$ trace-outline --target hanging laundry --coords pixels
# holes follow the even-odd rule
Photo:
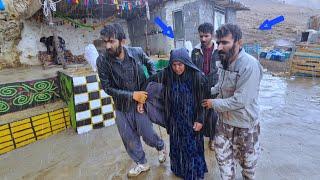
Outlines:
[[[120,8],[119,5],[118,0],[113,0],[113,4],[116,5],[116,8],[118,12]]]
[[[148,1],[145,1],[146,11],[147,19],[150,20],[150,13],[149,8]]]
[[[124,10],[127,11],[128,9],[128,3],[126,1],[124,4]]]
[[[89,0],[84,0],[84,4],[87,8],[88,6]]]
[[[136,3],[131,3],[131,7],[133,10],[137,7]]]
[[[79,4],[79,0],[72,0],[72,3],[75,4]]]
[[[131,11],[132,7],[132,5],[129,1],[128,3],[128,10]]]
[[[5,5],[3,1],[1,0],[0,1],[0,11],[4,11],[5,9]]]

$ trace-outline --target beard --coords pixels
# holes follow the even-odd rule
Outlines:
[[[235,45],[233,45],[231,49],[229,51],[225,52],[221,50],[219,52],[218,51],[221,62],[222,65],[224,70],[227,70],[231,63],[231,58],[234,57],[235,53]]]
[[[121,55],[122,50],[122,46],[120,44],[116,49],[114,52],[112,49],[107,50],[108,55],[111,57],[116,58],[114,57],[119,57],[120,53]]]

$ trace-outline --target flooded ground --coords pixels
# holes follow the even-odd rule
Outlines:
[[[299,179],[318,180],[320,177],[320,103],[320,79],[304,78],[295,78],[287,79],[265,75],[261,87],[260,99],[261,105],[261,143],[263,147],[263,151],[259,160],[256,179],[261,180],[272,180]],[[82,135],[77,135],[70,129],[57,135],[52,136],[45,140],[38,141],[35,143],[0,156],[0,179],[6,179],[10,180],[15,179],[126,179],[126,173],[133,164],[126,153],[117,130],[116,126],[91,131],[90,133]],[[151,167],[150,171],[135,179],[156,179],[177,179],[170,171],[170,165],[168,160],[164,165],[159,165],[157,158],[157,152],[149,147],[145,146],[147,157]],[[205,179],[219,179],[219,173],[213,152],[209,151],[206,145],[206,160],[208,165],[209,171],[206,175]],[[168,138],[163,128],[161,131],[168,146]],[[237,179],[241,179],[240,173],[238,168],[237,175]],[[154,128],[159,132],[158,126]]]

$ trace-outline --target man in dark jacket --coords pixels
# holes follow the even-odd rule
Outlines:
[[[217,50],[217,45],[213,39],[213,33],[214,29],[212,24],[208,23],[202,23],[198,28],[199,35],[201,43],[194,48],[192,52],[192,60],[195,65],[203,72],[207,80],[207,84],[205,89],[203,93],[205,93],[205,97],[214,98],[211,96],[210,89],[218,82],[218,68],[216,64],[219,60],[219,56]],[[209,148],[214,151],[214,145],[213,141],[215,132],[215,128],[217,120],[217,114],[212,109],[205,112],[205,116],[204,129],[203,129],[205,136],[209,137]]]
[[[145,157],[140,138],[141,135],[145,143],[152,147],[156,148],[159,152],[159,162],[164,162],[166,157],[165,152],[164,143],[154,131],[150,120],[146,113],[138,113],[136,110],[137,103],[145,103],[147,96],[147,92],[141,90],[143,85],[147,81],[143,69],[144,64],[147,68],[149,75],[155,74],[155,66],[146,55],[141,48],[129,47],[124,46],[125,42],[125,34],[123,28],[118,24],[112,24],[104,27],[100,32],[101,38],[106,49],[106,53],[100,54],[97,60],[97,68],[101,84],[106,93],[112,96],[115,106],[116,118],[116,122],[119,133],[129,156],[138,164],[127,173],[129,177],[138,175],[142,172],[149,170],[150,168]]]

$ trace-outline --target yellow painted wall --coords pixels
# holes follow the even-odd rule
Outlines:
[[[57,133],[71,126],[69,112],[67,108],[63,108],[54,111],[42,114],[28,118],[2,125],[0,125],[0,155],[15,149],[45,138],[52,135]]]

